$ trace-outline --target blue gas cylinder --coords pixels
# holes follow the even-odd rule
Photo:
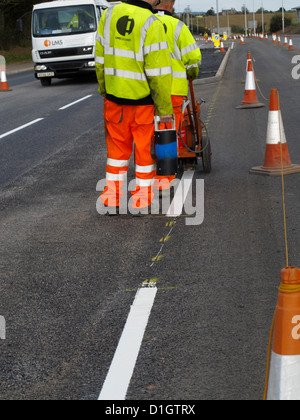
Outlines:
[[[155,144],[156,166],[157,166],[156,171],[158,176],[172,176],[177,175],[178,169],[177,139],[177,136],[174,117],[173,119],[172,128],[160,130],[159,127],[159,123],[160,119],[156,115],[155,120]]]

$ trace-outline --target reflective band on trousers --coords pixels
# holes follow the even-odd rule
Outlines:
[[[129,166],[129,161],[127,160],[120,160],[112,159],[108,158],[107,161],[107,165],[110,166],[116,167],[118,168],[125,167]]]
[[[137,177],[136,180],[136,185],[140,187],[151,187],[154,183],[154,178],[147,180],[141,179]]]
[[[135,167],[136,172],[140,173],[144,173],[145,174],[153,172],[156,168],[156,166],[154,163],[153,165],[145,166],[136,165],[136,169]]]
[[[116,174],[108,173],[107,171],[106,176],[106,180],[109,181],[116,181],[114,182],[126,181],[127,177],[127,172],[120,174]]]

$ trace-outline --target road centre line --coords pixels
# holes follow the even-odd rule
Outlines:
[[[38,119],[37,119],[28,123],[17,128],[1,135],[0,134],[0,139],[2,139],[10,135],[22,130],[43,120],[44,120],[44,118],[40,118]]]
[[[125,400],[128,389],[133,373],[148,322],[157,292],[157,287],[143,287],[138,289],[137,293],[129,314],[122,334],[112,362],[98,400]]]
[[[84,101],[92,97],[94,95],[89,95],[87,96],[82,98],[76,101],[64,106],[60,108],[58,109],[60,110],[64,110],[83,101]]]
[[[133,303],[112,361],[101,391],[98,400],[125,400],[140,350],[156,296],[158,290],[155,283],[144,282],[142,287],[138,289]],[[184,172],[167,215],[169,217],[176,217],[182,214],[184,204],[191,187],[195,171]],[[157,262],[176,225],[176,221],[166,223],[166,227],[170,227],[169,232],[160,239],[161,248],[153,261],[150,268]]]
[[[5,133],[1,135],[0,134],[0,139],[2,139],[8,136],[24,129],[41,121],[45,119],[43,118],[39,118],[37,119],[32,121],[17,128]],[[94,95],[89,95],[85,97],[78,100],[63,107],[59,108],[59,110],[64,110],[76,104],[88,99]]]

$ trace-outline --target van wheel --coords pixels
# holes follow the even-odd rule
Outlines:
[[[44,78],[40,79],[40,80],[43,87],[47,87],[51,86],[52,80],[51,78]]]

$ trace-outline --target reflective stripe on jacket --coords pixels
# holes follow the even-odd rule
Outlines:
[[[187,26],[181,21],[175,18],[169,13],[165,11],[158,11],[157,15],[164,25],[172,61],[173,76],[172,91],[172,95],[184,96],[188,95],[187,73],[193,80],[197,78],[199,71],[199,65],[201,65],[202,56],[199,48],[198,48],[194,38]]]
[[[158,115],[168,115],[173,113],[171,99],[172,73],[171,61],[164,29],[160,21],[149,9],[130,4],[123,3],[109,8],[103,14],[100,22],[96,39],[96,70],[100,94],[122,100],[117,102],[126,104],[126,100],[142,104],[145,98],[152,97]]]

